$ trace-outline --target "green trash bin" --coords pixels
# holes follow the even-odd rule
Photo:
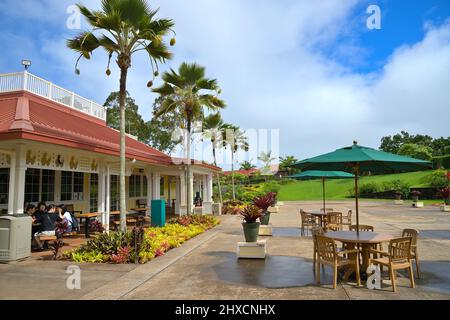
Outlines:
[[[165,200],[152,200],[151,203],[151,225],[154,227],[161,227],[165,226],[166,220],[166,207]]]

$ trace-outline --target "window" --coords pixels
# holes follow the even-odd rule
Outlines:
[[[27,202],[39,202],[40,200],[40,169],[33,169],[29,168],[26,170],[25,181],[25,199],[23,199]]]
[[[0,204],[6,204],[8,203],[9,189],[9,169],[0,169]]]
[[[72,200],[72,185],[73,187],[72,180],[72,172],[62,171],[61,174],[61,201],[68,201]]]
[[[139,175],[131,175],[129,178],[129,197],[140,197],[142,196],[141,189],[141,176]]]
[[[120,197],[119,190],[119,176],[113,175],[110,178],[110,210],[113,211],[117,211],[119,208],[119,201]]]
[[[61,201],[79,200],[83,200],[84,178],[84,174],[79,172],[75,172],[61,171]]]
[[[163,197],[164,197],[164,180],[166,180],[162,177],[161,179],[160,177],[160,196]]]
[[[98,191],[99,179],[98,174],[94,173],[90,174],[90,212],[97,212],[98,210]]]
[[[42,170],[42,174],[41,197],[41,201],[50,201],[50,202],[54,201],[55,179],[55,171],[49,170]]]

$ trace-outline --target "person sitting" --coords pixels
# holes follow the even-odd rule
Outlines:
[[[72,232],[73,228],[73,220],[72,216],[65,206],[63,205],[59,205],[57,208],[57,212],[61,220],[67,222],[67,230],[66,228],[65,232]]]
[[[61,220],[59,216],[56,212],[56,205],[49,205],[45,213],[36,218],[36,222],[41,223],[41,231],[35,233],[34,238],[37,245],[39,251],[43,251],[43,244],[40,239],[40,237],[45,236],[55,236],[56,222]]]
[[[41,231],[40,230],[41,225],[36,222],[36,218],[35,216],[36,210],[36,206],[32,204],[28,204],[25,210],[26,214],[29,215],[32,219],[32,238],[33,240],[33,235],[37,232]]]
[[[39,202],[37,206],[36,207],[34,215],[35,219],[39,219],[41,216],[47,212],[47,206],[45,202]]]

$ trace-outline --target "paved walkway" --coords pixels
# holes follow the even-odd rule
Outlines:
[[[320,202],[286,202],[279,214],[272,214],[271,221],[274,227],[274,237],[267,237],[269,254],[266,260],[236,260],[236,243],[243,239],[241,220],[239,216],[221,216],[222,224],[147,264],[139,266],[129,265],[104,265],[82,264],[82,290],[66,290],[65,283],[67,262],[39,261],[24,262],[11,265],[0,265],[0,299],[43,298],[49,299],[68,298],[95,299],[292,299],[450,299],[450,213],[441,213],[437,207],[411,208],[405,205],[397,206],[380,202],[362,202],[360,218],[361,223],[374,225],[376,230],[398,235],[403,228],[418,228],[421,232],[419,247],[421,254],[423,277],[417,281],[417,289],[409,288],[407,278],[399,277],[399,293],[392,293],[388,281],[382,290],[375,291],[364,288],[356,288],[351,284],[339,284],[336,290],[331,289],[331,269],[326,269],[322,279],[325,284],[319,287],[315,283],[312,271],[312,241],[310,237],[300,237],[298,208],[319,210]],[[343,211],[353,207],[353,202],[330,202],[326,205]]]

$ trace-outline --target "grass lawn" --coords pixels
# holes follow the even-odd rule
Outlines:
[[[311,180],[297,181],[281,186],[279,193],[279,199],[282,201],[309,200],[322,200],[322,183],[320,179],[318,180]],[[427,176],[434,171],[421,171],[423,172],[418,172],[384,175],[380,175],[369,177],[364,177],[360,179],[360,184],[363,184],[371,182],[381,183],[386,181],[401,180],[407,182],[412,187],[428,187],[424,179]],[[348,199],[350,189],[354,187],[354,179],[345,179],[333,180],[331,179],[326,181],[326,198],[329,200],[339,200]],[[439,201],[430,200],[424,202],[431,203],[439,203]]]

